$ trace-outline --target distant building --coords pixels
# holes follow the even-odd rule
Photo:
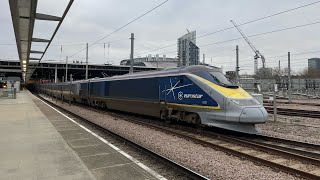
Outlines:
[[[159,57],[158,53],[156,56],[149,55],[146,57],[142,57],[134,58],[134,66],[141,66],[153,68],[162,68],[160,69],[169,68],[173,68],[177,67],[178,63],[178,60],[175,58],[167,58],[164,54],[163,57]],[[125,59],[120,62],[120,65],[130,65],[130,59]]]
[[[320,72],[320,58],[311,58],[309,59],[308,60],[308,69],[311,70],[319,70]]]
[[[196,31],[193,31],[187,34],[186,34],[178,39],[178,66],[185,66],[196,65],[200,64],[199,59],[199,49],[196,45]]]
[[[312,77],[320,77],[320,58],[312,58],[308,59],[308,74]]]

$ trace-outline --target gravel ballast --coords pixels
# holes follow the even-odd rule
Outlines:
[[[284,104],[278,103],[277,106],[277,108],[285,108],[290,109],[305,110],[316,111],[320,111],[320,106],[305,105],[299,104]],[[271,106],[273,106],[272,104]]]
[[[173,160],[179,163],[213,179],[287,179],[299,179],[299,178],[285,173],[276,171],[268,167],[258,165],[250,161],[241,159],[237,157],[229,155],[223,152],[212,149],[175,136],[126,121],[108,114],[108,112],[102,113],[95,112],[75,105],[61,104],[61,100],[56,104],[100,126],[112,131],[156,152]]]
[[[311,143],[320,145],[320,123],[319,119],[315,118],[310,118],[295,116],[291,116],[277,115],[277,120],[275,123],[272,115],[269,114],[269,120],[267,123],[263,124],[258,124],[257,127],[258,127],[262,130],[262,134],[267,135],[274,137],[282,138],[292,140]]]

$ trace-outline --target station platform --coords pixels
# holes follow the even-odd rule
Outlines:
[[[136,160],[102,139],[84,129],[64,115],[58,112],[31,94],[29,91],[25,90],[17,94],[17,99],[0,99],[0,179],[75,179],[79,180],[102,179],[165,179],[152,170],[138,162]]]

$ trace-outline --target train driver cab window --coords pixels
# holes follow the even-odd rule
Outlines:
[[[234,88],[234,89],[238,88],[238,86],[233,84],[219,71],[194,71],[192,73],[201,77],[211,82],[224,87],[230,88]]]
[[[230,88],[238,88],[238,86],[231,83],[221,72],[216,71],[213,71],[209,72],[213,79],[214,83],[215,83],[219,85]]]

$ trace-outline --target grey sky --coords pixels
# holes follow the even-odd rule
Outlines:
[[[110,44],[110,61],[117,65],[121,60],[129,57],[130,49],[129,37],[131,32],[135,33],[135,55],[160,47],[176,43],[177,38],[185,34],[187,29],[196,30],[198,36],[232,26],[230,19],[234,20],[239,24],[261,17],[316,1],[304,0],[227,0],[170,0],[166,4],[108,38],[89,48],[90,63],[102,63],[107,61],[107,47],[105,51],[106,59],[104,53],[103,43],[116,40]],[[135,18],[163,1],[159,0],[136,0],[132,1],[116,0],[75,0],[75,1],[43,60],[60,60],[81,50],[86,42],[92,43]],[[267,66],[275,67],[280,59],[283,66],[287,65],[286,57],[268,58],[273,56],[284,55],[289,51],[293,54],[320,50],[319,36],[320,24],[314,25],[250,38],[253,44],[265,55]],[[253,53],[244,39],[230,42],[213,45],[200,48],[201,56],[206,53],[206,61],[210,64],[221,67],[225,70],[235,70],[235,47],[238,43],[240,50],[240,64],[241,72],[253,73]],[[320,21],[319,11],[320,3],[304,8],[243,26],[240,27],[247,36],[264,32]],[[8,0],[2,0],[0,4],[0,38],[0,59],[18,59],[9,7]],[[61,16],[68,0],[38,0],[38,12]],[[198,46],[241,37],[237,30],[233,29],[202,38],[196,40]],[[56,23],[37,21],[35,25],[34,37],[44,38],[50,36],[54,29]],[[320,57],[320,52],[308,54],[292,56],[293,71],[298,71],[307,66],[307,59],[311,57]],[[140,55],[145,56],[149,54],[165,54],[169,57],[175,57],[177,46]],[[69,59],[74,60],[83,60],[85,56],[85,50]],[[45,46],[34,43],[32,49],[37,50],[43,50]],[[61,54],[60,50],[60,44],[64,46]]]

